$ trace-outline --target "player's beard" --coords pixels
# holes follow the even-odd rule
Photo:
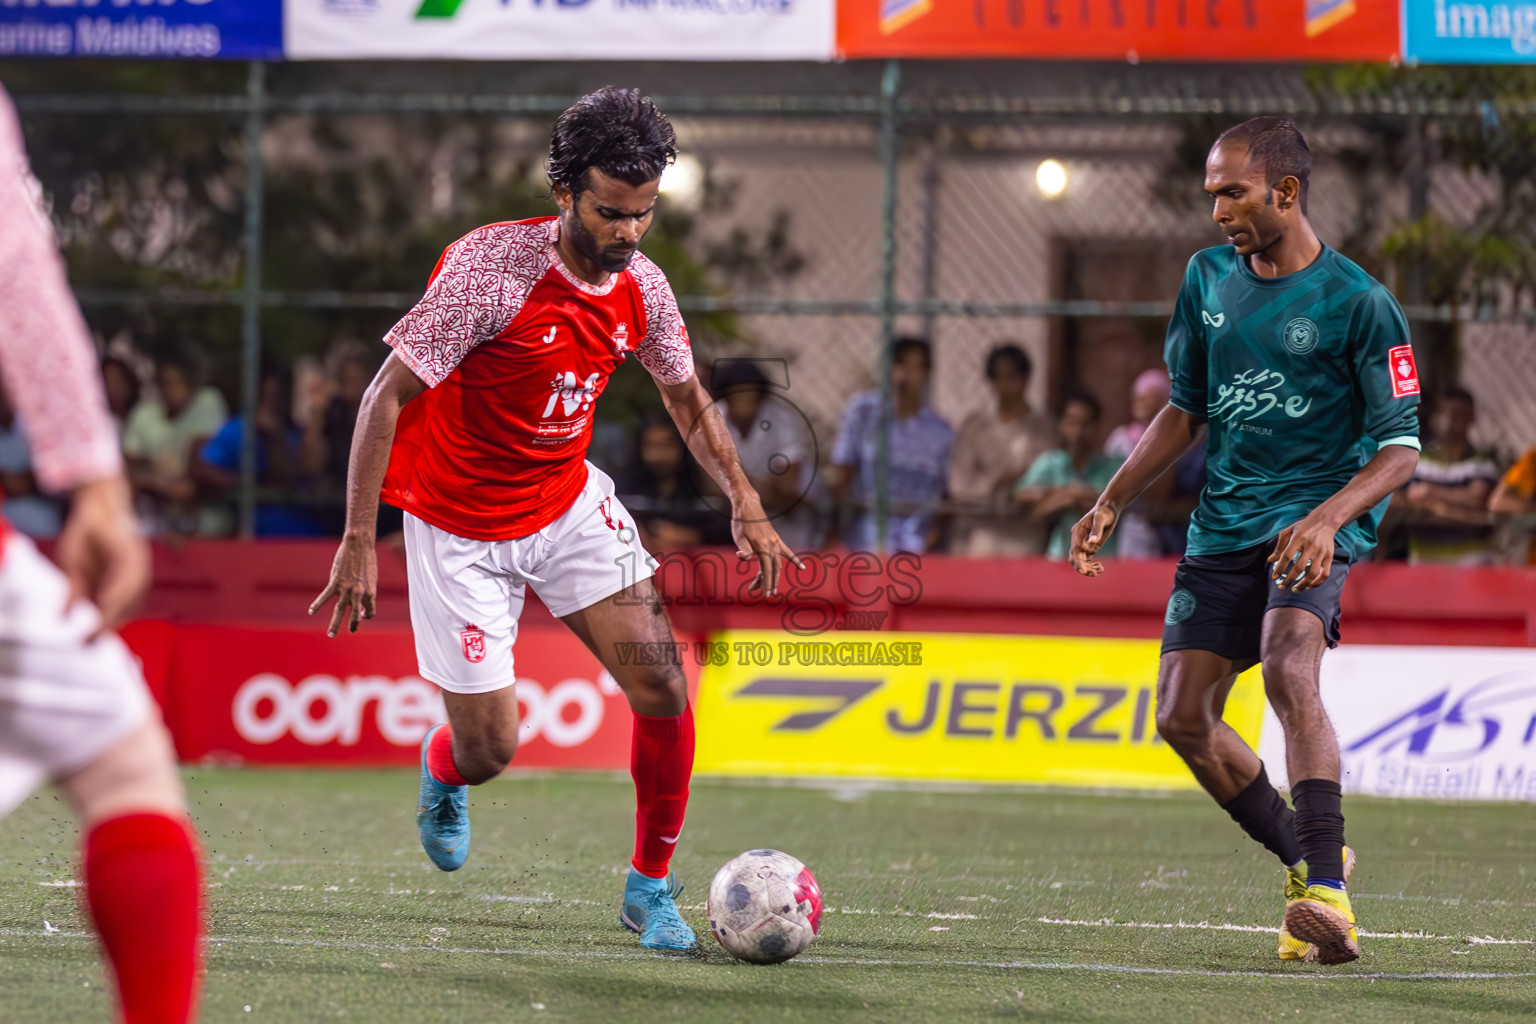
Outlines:
[[[586,229],[579,214],[573,209],[568,217],[564,218],[563,229],[568,232],[569,239],[574,249],[583,257],[608,274],[623,272],[637,250],[625,247],[619,253],[599,246],[595,237]]]

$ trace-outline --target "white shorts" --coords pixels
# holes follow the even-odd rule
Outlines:
[[[614,495],[613,481],[589,462],[587,483],[571,507],[549,526],[529,536],[501,542],[464,539],[406,513],[404,520],[410,611],[420,675],[450,692],[469,694],[495,691],[514,684],[513,650],[518,620],[529,583],[553,615],[560,618],[593,605],[653,575],[656,564],[639,542],[635,521]]]
[[[100,618],[95,606],[83,601],[65,613],[70,588],[64,575],[23,536],[13,531],[6,540],[0,562],[0,815],[10,812],[45,779],[64,777],[92,763],[150,718],[154,707],[136,659],[117,635],[106,633],[87,645],[86,639],[99,628]]]

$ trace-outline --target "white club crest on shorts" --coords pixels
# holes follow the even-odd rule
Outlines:
[[[468,624],[460,634],[461,643],[464,655],[467,661],[473,664],[482,662],[486,655],[485,634],[480,628],[472,624]]]

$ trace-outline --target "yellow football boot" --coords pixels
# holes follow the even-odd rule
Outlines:
[[[1347,891],[1316,884],[1308,887],[1301,898],[1291,901],[1287,906],[1284,919],[1284,927],[1294,939],[1309,943],[1314,947],[1310,958],[1322,965],[1344,964],[1358,959],[1360,954],[1355,920]]]
[[[1318,954],[1312,943],[1297,939],[1288,929],[1283,915],[1278,935],[1278,955],[1281,960],[1292,961],[1317,962]],[[1305,862],[1299,862],[1295,867],[1286,869],[1285,896],[1287,912],[1291,903],[1306,898],[1307,890],[1306,880],[1307,872]],[[1343,850],[1344,863],[1343,878],[1347,884],[1354,866],[1356,857],[1354,851],[1346,846]]]

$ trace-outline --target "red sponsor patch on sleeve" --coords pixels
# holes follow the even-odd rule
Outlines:
[[[1388,353],[1389,369],[1391,375],[1394,397],[1399,398],[1420,394],[1420,387],[1414,354],[1411,346],[1404,345],[1391,348]]]

